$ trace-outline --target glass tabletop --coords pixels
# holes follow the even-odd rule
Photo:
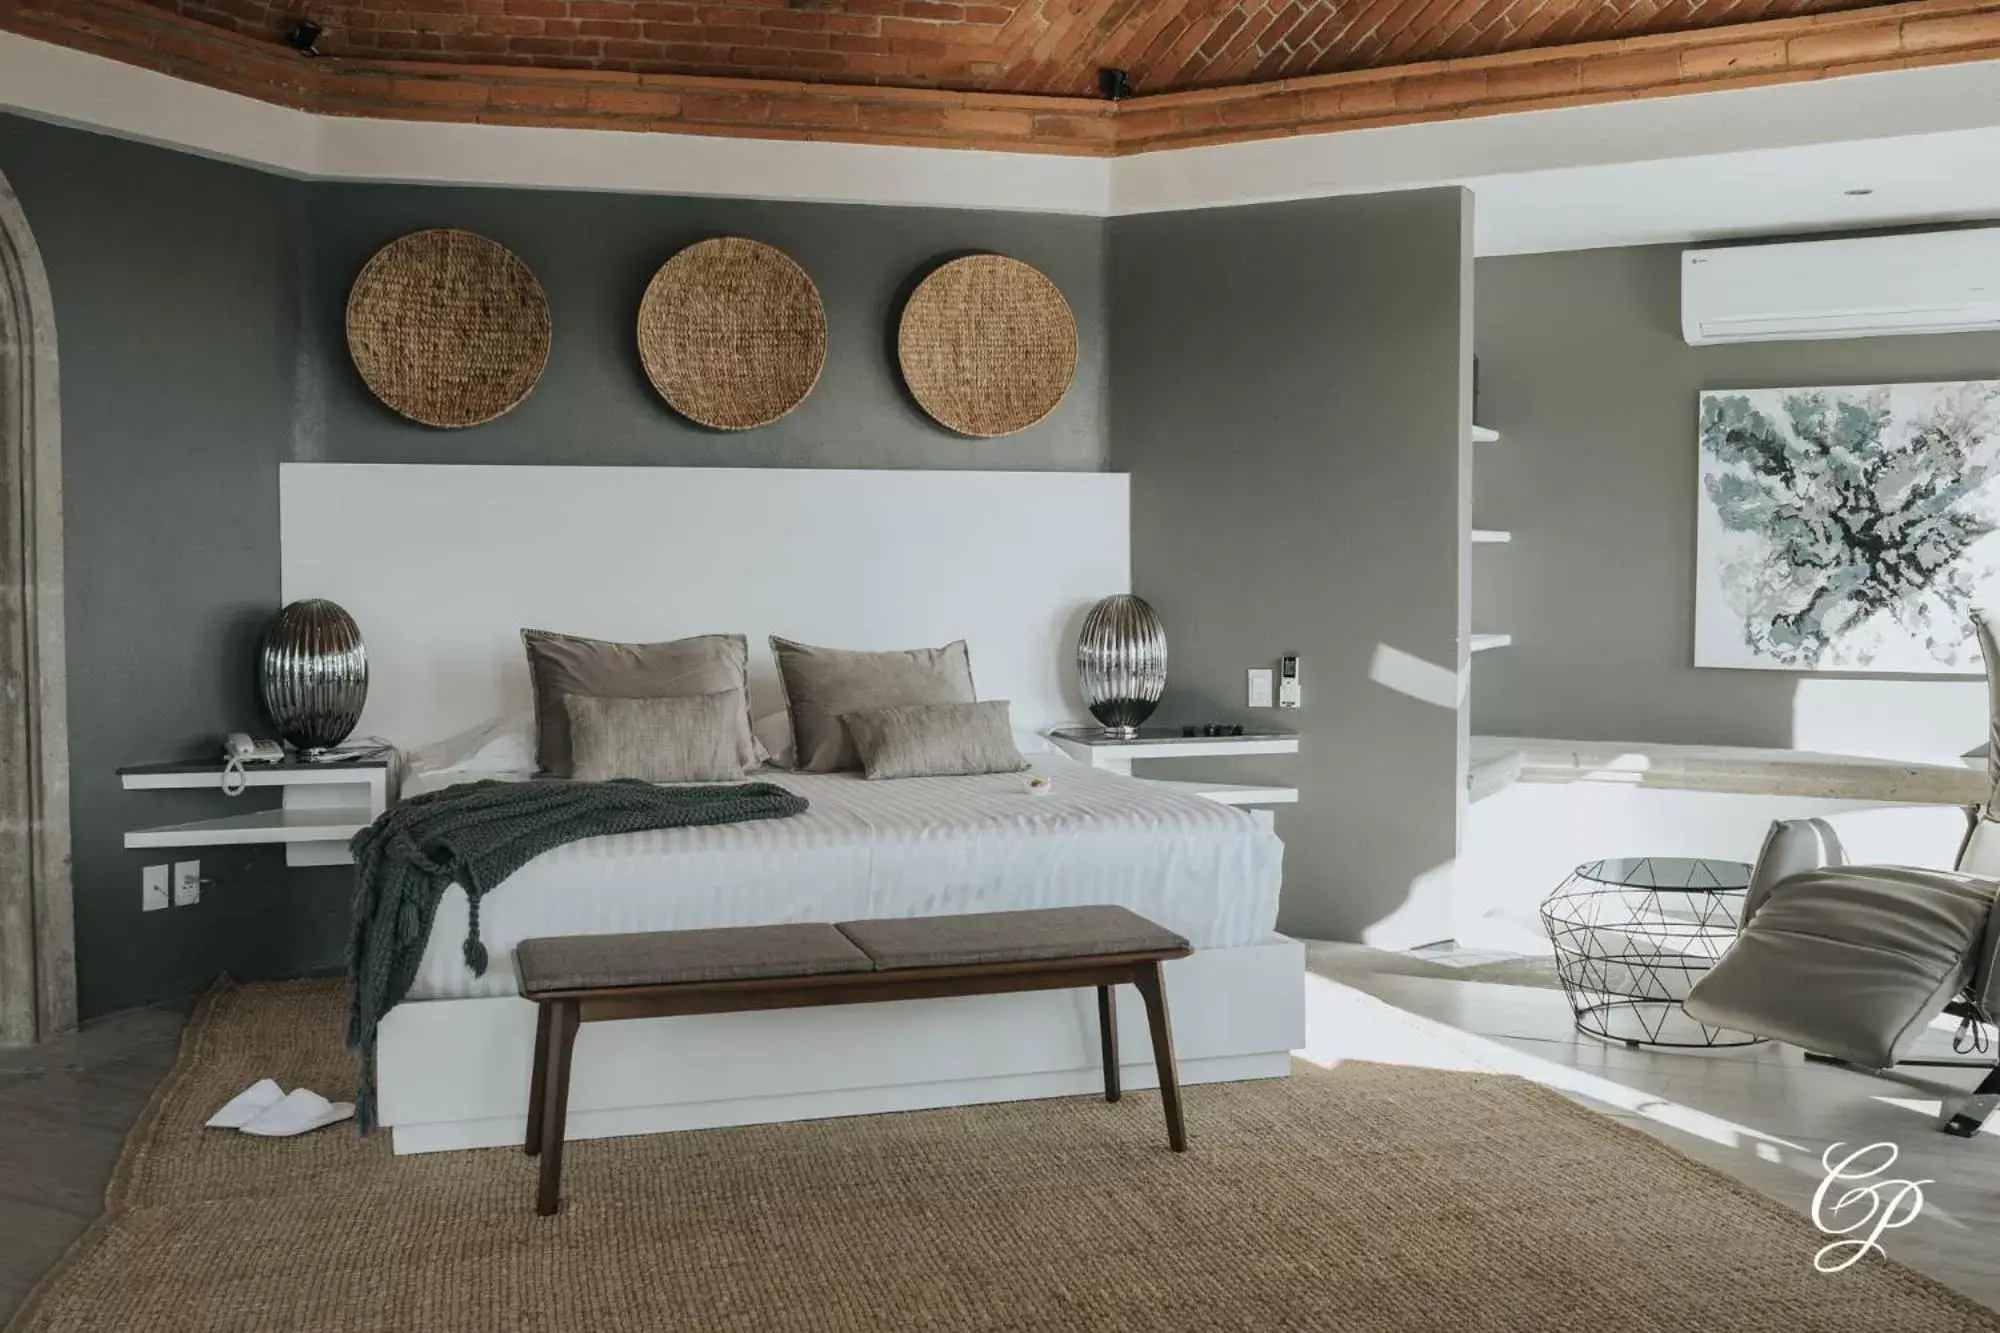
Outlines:
[[[1578,866],[1575,873],[1579,878],[1610,886],[1688,892],[1740,892],[1748,888],[1752,866],[1743,862],[1702,858],[1638,857],[1603,859]]]

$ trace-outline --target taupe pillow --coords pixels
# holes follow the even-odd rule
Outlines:
[[[572,776],[570,721],[563,702],[566,695],[608,698],[684,697],[732,690],[747,691],[747,642],[741,635],[711,635],[653,644],[625,644],[526,629],[521,632],[529,663],[535,701],[537,769],[545,774]],[[738,740],[745,770],[756,762],[746,703]]]
[[[973,702],[975,697],[966,644],[961,639],[941,648],[886,652],[857,652],[804,645],[773,636],[770,641],[791,714],[797,768],[808,773],[859,769],[861,762],[841,718],[846,713],[902,705]]]
[[[907,705],[845,713],[842,717],[870,780],[931,776],[947,776],[1018,772],[1030,767],[1013,741],[1008,702],[1002,700],[967,703]]]
[[[740,744],[740,727],[746,704],[743,689],[733,689],[685,697],[624,698],[565,695],[564,702],[569,724],[573,763],[571,776],[579,780],[599,781],[629,777],[659,783],[726,781],[742,777],[747,770]]]

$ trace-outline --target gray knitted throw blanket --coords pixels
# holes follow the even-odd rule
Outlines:
[[[407,995],[426,948],[438,904],[449,885],[460,884],[470,903],[470,925],[463,956],[475,975],[483,975],[489,958],[479,935],[480,899],[535,856],[561,845],[593,837],[662,828],[733,823],[797,815],[809,808],[806,799],[771,783],[675,787],[630,780],[599,782],[541,779],[522,782],[480,781],[414,797],[388,810],[350,841],[357,872],[348,962],[350,997],[347,1043],[360,1059],[356,1117],[364,1135],[375,1126],[375,1047],[380,1019]]]

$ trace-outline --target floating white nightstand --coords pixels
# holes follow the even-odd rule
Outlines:
[[[1497,443],[1501,437],[1496,430],[1474,424],[1471,431],[1471,438],[1474,443]]]
[[[1471,533],[1471,539],[1474,544],[1501,544],[1510,543],[1512,539],[1511,531],[1474,528]]]
[[[289,759],[281,764],[245,766],[243,777],[245,788],[282,788],[284,804],[277,810],[247,811],[210,819],[131,830],[123,836],[127,849],[230,845],[285,845],[288,866],[351,864],[347,842],[388,808],[392,759],[381,759],[312,765]],[[220,762],[198,761],[131,766],[118,770],[125,790],[223,790],[223,766]]]
[[[1513,641],[1511,633],[1475,633],[1471,635],[1470,646],[1472,653],[1509,646]]]
[[[1291,732],[1248,730],[1241,737],[1184,736],[1179,728],[1141,728],[1137,738],[1108,737],[1097,726],[1060,727],[1048,733],[1050,741],[1070,757],[1095,768],[1131,775],[1133,761],[1181,758],[1297,754],[1301,737]],[[1300,798],[1298,788],[1179,779],[1173,780],[1147,779],[1225,804],[1258,807],[1296,803]],[[1267,822],[1271,817],[1270,810],[1256,812]]]
[[[1158,785],[1175,788],[1224,804],[1250,806],[1258,806],[1296,803],[1299,798],[1298,790],[1293,787],[1180,780],[1148,779]]]

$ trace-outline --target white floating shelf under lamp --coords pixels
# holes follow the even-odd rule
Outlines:
[[[345,845],[358,831],[372,823],[373,816],[366,806],[313,809],[277,809],[128,831],[123,835],[126,849],[224,845],[331,843]]]
[[[1296,787],[1209,782],[1182,780],[1146,779],[1158,785],[1173,788],[1223,804],[1253,806],[1296,803],[1300,797]]]
[[[1072,759],[1098,769],[1131,775],[1133,761],[1201,757],[1294,755],[1300,750],[1298,733],[1253,727],[1240,736],[1177,735],[1165,728],[1146,728],[1138,738],[1120,739],[1106,736],[1095,726],[1059,727],[1046,734],[1053,744]],[[1251,784],[1195,779],[1148,779],[1152,782],[1219,803],[1251,808],[1252,815],[1268,828],[1273,815],[1268,807],[1298,803],[1301,794],[1296,786]]]
[[[1498,431],[1476,424],[1472,426],[1471,437],[1474,443],[1498,443],[1501,437]]]
[[[1474,528],[1471,534],[1471,540],[1476,544],[1506,544],[1511,542],[1512,536],[1510,531],[1500,530],[1480,529]]]
[[[1513,638],[1510,633],[1473,633],[1470,642],[1471,651],[1478,652],[1511,645]]]
[[[288,866],[351,864],[347,842],[385,810],[392,796],[390,756],[315,765],[293,758],[274,765],[249,765],[240,773],[243,788],[281,788],[283,804],[279,808],[234,812],[220,817],[126,830],[122,844],[128,849],[212,846],[283,845]],[[194,761],[129,766],[119,770],[121,788],[130,791],[228,791],[221,762]]]

